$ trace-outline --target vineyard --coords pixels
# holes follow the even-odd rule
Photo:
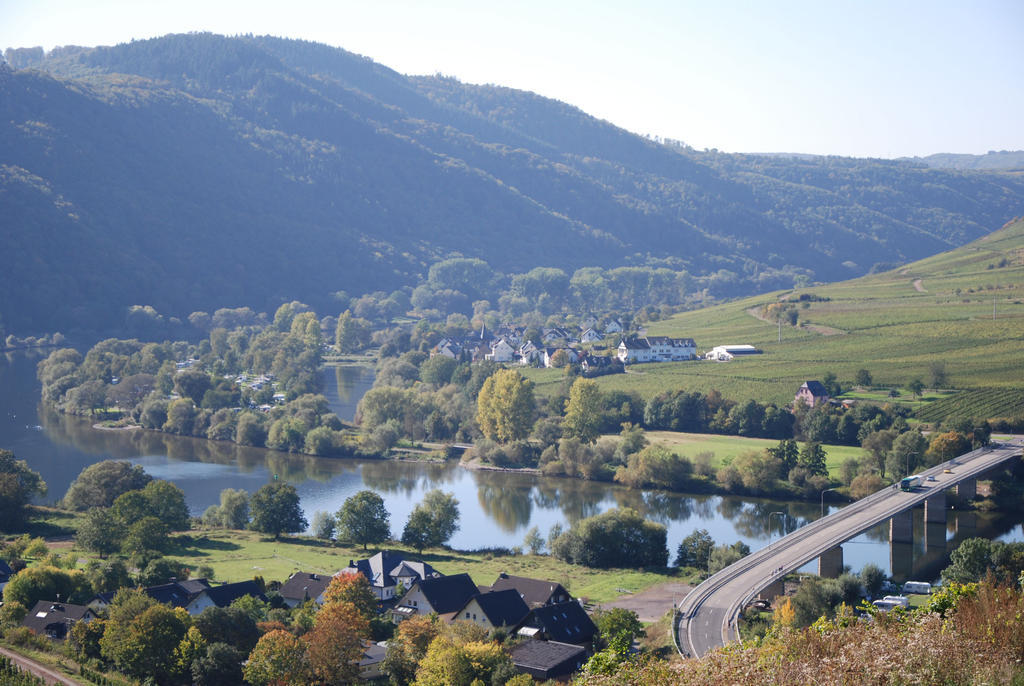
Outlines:
[[[983,388],[963,392],[931,403],[917,411],[914,415],[920,420],[932,423],[940,423],[950,419],[964,418],[969,419],[990,419],[1000,417],[1012,417],[1024,413],[1024,389]]]

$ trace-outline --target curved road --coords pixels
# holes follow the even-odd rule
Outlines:
[[[913,492],[904,492],[892,486],[853,503],[774,542],[710,577],[691,592],[680,604],[679,645],[690,656],[698,657],[737,638],[735,623],[741,608],[762,589],[843,542],[940,492],[957,485],[960,481],[978,477],[1010,458],[1021,455],[1021,438],[1002,444],[995,443],[919,473],[936,478]],[[953,473],[943,473],[948,467]]]

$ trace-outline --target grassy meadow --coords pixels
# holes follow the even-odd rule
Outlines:
[[[1024,219],[968,245],[891,271],[838,283],[771,293],[681,314],[647,325],[649,334],[695,338],[700,352],[722,344],[753,344],[765,353],[724,363],[707,361],[634,365],[627,374],[600,377],[601,388],[639,392],[644,398],[678,388],[701,391],[718,389],[726,398],[788,404],[803,381],[834,372],[845,386],[851,385],[858,369],[868,369],[876,386],[903,388],[915,378],[929,384],[931,363],[943,361],[951,389],[1020,387],[1024,375]],[[777,324],[754,317],[762,305],[792,300],[799,314],[798,326],[783,326],[781,343]],[[561,370],[529,370],[540,396],[551,393],[562,382]],[[909,392],[902,390],[899,402],[914,401]],[[798,301],[805,293],[824,300]],[[942,397],[932,393],[917,405]]]

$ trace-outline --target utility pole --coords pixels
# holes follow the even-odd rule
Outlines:
[[[778,342],[781,343],[782,333],[782,321],[781,316],[778,321]]]

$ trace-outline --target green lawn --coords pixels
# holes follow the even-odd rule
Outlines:
[[[650,431],[645,433],[650,443],[660,443],[669,447],[678,454],[692,458],[699,453],[708,452],[713,454],[712,464],[717,468],[738,455],[753,450],[761,450],[778,445],[778,440],[707,434],[694,434],[663,431]],[[860,447],[829,445],[825,445],[826,461],[830,475],[834,478],[838,478],[841,464],[850,457],[859,458],[863,451]]]
[[[374,554],[379,548],[371,548],[364,552],[362,548],[328,543],[307,537],[289,537],[276,541],[251,531],[198,530],[174,537],[175,544],[167,556],[184,561],[194,569],[201,565],[212,566],[217,581],[240,581],[260,575],[267,581],[285,581],[293,571],[332,573],[348,565],[349,561]],[[620,596],[624,591],[636,592],[672,579],[694,581],[679,575],[675,569],[652,571],[629,569],[601,570],[567,564],[548,556],[496,556],[489,554],[463,553],[440,549],[429,549],[420,554],[400,544],[391,544],[389,549],[407,552],[410,556],[427,562],[446,575],[467,572],[478,585],[491,585],[501,572],[544,579],[561,583],[576,596],[595,602],[604,602]]]

